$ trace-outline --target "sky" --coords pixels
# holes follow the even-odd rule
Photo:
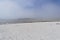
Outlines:
[[[44,18],[42,19],[51,18],[60,18],[60,0],[0,0],[0,19],[11,19],[24,18]]]

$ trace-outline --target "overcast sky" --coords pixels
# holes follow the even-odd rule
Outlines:
[[[5,19],[10,19],[23,18],[60,18],[60,0],[0,0],[0,18]]]

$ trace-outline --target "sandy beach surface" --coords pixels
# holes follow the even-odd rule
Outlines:
[[[60,22],[37,22],[35,23],[24,23],[10,24],[0,25],[0,40],[60,40]]]

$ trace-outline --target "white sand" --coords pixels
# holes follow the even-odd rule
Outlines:
[[[47,22],[43,23],[45,22],[39,22],[37,23],[28,23],[16,24],[12,24],[0,25],[0,40],[60,40],[60,24],[55,24],[59,22],[49,22],[51,23]]]

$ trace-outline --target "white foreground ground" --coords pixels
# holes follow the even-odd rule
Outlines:
[[[60,40],[60,24],[57,22],[39,22],[37,23],[26,23],[16,24],[12,24],[0,25],[0,40]],[[57,24],[56,25],[56,23],[57,23]]]

